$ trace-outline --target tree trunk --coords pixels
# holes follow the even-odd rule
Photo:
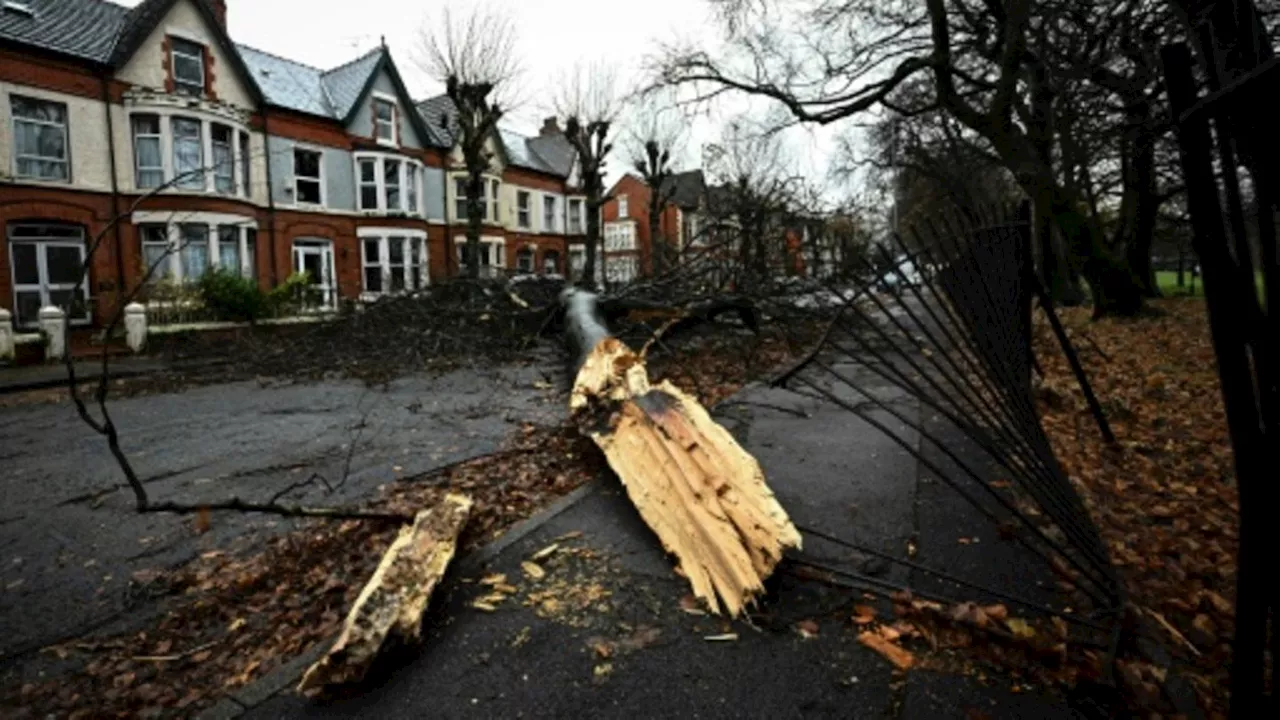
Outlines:
[[[764,582],[772,573],[787,548],[800,548],[801,536],[767,485],[759,463],[693,398],[666,381],[650,387],[643,360],[606,332],[593,293],[570,289],[561,297],[566,311],[566,331],[580,359],[569,407],[580,429],[599,446],[626,489],[629,498],[665,548],[678,561],[678,572],[689,580],[694,595],[705,603],[710,611],[735,617],[764,592]]]
[[[480,240],[484,218],[480,201],[485,191],[484,184],[483,169],[468,161],[468,176],[466,184],[466,204],[467,216],[465,258],[466,276],[475,280],[480,274]]]
[[[651,201],[648,213],[650,264],[651,273],[658,276],[666,270],[666,255],[667,249],[665,240],[662,236],[661,219],[662,210],[656,189],[651,188]]]
[[[599,247],[601,234],[600,211],[602,204],[600,184],[598,180],[587,179],[587,193],[586,244],[583,277],[579,278],[578,285],[588,289],[594,289],[596,285],[595,278],[597,259],[597,251]]]

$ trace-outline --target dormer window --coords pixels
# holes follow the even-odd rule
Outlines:
[[[373,102],[374,106],[375,136],[378,142],[392,145],[396,144],[395,126],[396,118],[396,107],[394,103],[380,98],[375,98]]]
[[[178,92],[195,95],[202,95],[205,91],[205,50],[203,46],[194,42],[178,38],[170,38],[171,48],[171,64],[175,88]]]

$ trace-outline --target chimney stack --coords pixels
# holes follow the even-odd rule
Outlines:
[[[555,116],[544,118],[543,125],[539,133],[540,136],[544,136],[561,134],[561,130],[558,124],[558,120]]]
[[[211,6],[218,23],[225,32],[227,29],[227,7],[226,0],[210,0]]]

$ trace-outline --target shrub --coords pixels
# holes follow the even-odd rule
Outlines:
[[[205,305],[219,320],[255,322],[267,312],[269,304],[267,294],[263,293],[255,280],[243,277],[226,269],[215,268],[204,275],[199,282],[199,291]]]
[[[274,312],[279,315],[285,315],[294,314],[305,308],[319,303],[319,292],[313,287],[309,275],[305,272],[294,272],[285,281],[266,294],[266,305]]]

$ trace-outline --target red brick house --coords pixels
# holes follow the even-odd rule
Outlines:
[[[12,312],[17,328],[32,328],[39,307],[70,306],[72,325],[100,325],[147,276],[183,283],[216,266],[254,278],[265,289],[305,270],[326,307],[383,294],[416,290],[458,271],[455,246],[462,233],[456,182],[458,172],[445,99],[412,100],[385,45],[335,68],[315,68],[235,43],[227,36],[225,0],[146,0],[132,9],[101,0],[25,0],[0,4],[0,306]],[[574,152],[553,125],[534,138],[504,131],[495,133],[485,259],[492,272],[565,272],[584,223],[583,200],[572,185]],[[80,295],[71,297],[86,257],[90,268]]]

